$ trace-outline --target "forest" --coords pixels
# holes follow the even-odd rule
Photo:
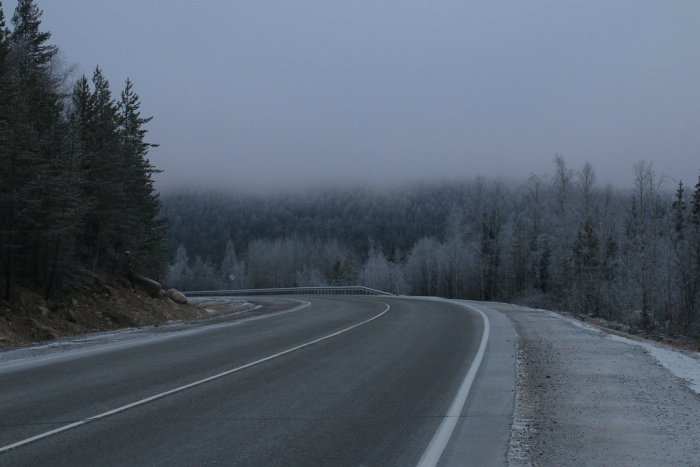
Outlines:
[[[341,188],[263,195],[186,191],[163,194],[163,209],[168,225],[166,237],[171,260],[165,282],[186,290],[198,290],[327,285],[364,285],[394,293],[515,302],[568,311],[628,323],[646,330],[657,329],[676,334],[700,336],[700,177],[690,189],[677,180],[675,190],[666,189],[650,163],[640,162],[632,168],[633,187],[622,189],[597,183],[594,169],[589,163],[574,171],[562,156],[555,156],[552,174],[534,175],[518,183],[476,177],[472,180],[406,185],[391,189]]]
[[[0,298],[12,301],[18,287],[25,287],[49,298],[55,290],[70,290],[89,280],[102,277],[124,277],[133,270],[141,274],[158,274],[165,267],[164,224],[160,217],[160,202],[151,177],[158,172],[146,156],[152,145],[146,141],[146,125],[151,119],[141,115],[139,98],[128,78],[117,96],[113,96],[110,84],[98,66],[89,80],[85,75],[75,80],[72,69],[62,65],[58,47],[50,43],[51,33],[41,29],[41,11],[34,0],[19,0],[8,25],[0,5]]]
[[[72,69],[64,67],[49,33],[41,28],[41,11],[34,0],[19,0],[7,25],[0,5],[0,298],[10,301],[18,287],[31,288],[48,298],[57,290],[69,290],[85,278],[122,277],[134,272],[159,279],[170,286],[190,290],[329,285],[363,285],[395,293],[516,302],[580,313],[685,335],[700,336],[700,178],[688,187],[678,180],[670,191],[649,162],[639,162],[629,172],[633,183],[626,189],[597,183],[592,165],[571,169],[564,158],[556,155],[551,174],[537,174],[517,182],[479,178],[405,185],[392,188],[344,187],[259,195],[211,191],[173,191],[159,195],[153,182],[158,170],[147,158],[154,145],[146,140],[149,118],[140,113],[140,100],[129,78],[115,97],[100,67],[76,80]]]

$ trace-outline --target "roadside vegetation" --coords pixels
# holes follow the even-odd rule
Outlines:
[[[151,177],[159,171],[149,162],[148,152],[154,145],[147,141],[145,126],[151,119],[140,114],[140,100],[128,78],[115,97],[108,81],[98,66],[89,80],[85,75],[75,80],[71,69],[62,65],[58,48],[50,42],[51,34],[41,28],[41,11],[34,0],[19,0],[8,24],[0,2],[0,347],[16,345],[63,335],[142,324],[152,324],[178,318],[198,316],[202,310],[182,304],[182,297],[175,294],[166,295],[157,284],[144,276],[157,277],[165,270],[164,223],[160,218],[160,202]]]
[[[129,290],[137,281],[144,290],[152,289],[144,275],[183,289],[246,288],[360,284],[397,293],[516,302],[564,310],[628,324],[641,330],[700,337],[700,180],[689,188],[676,180],[675,193],[662,188],[664,179],[642,161],[633,168],[634,188],[626,189],[598,185],[591,164],[576,170],[569,168],[562,156],[555,157],[553,174],[534,175],[519,183],[481,179],[410,185],[389,189],[355,188],[321,189],[280,194],[254,195],[214,192],[171,192],[161,200],[152,179],[158,171],[148,159],[147,118],[140,113],[140,100],[128,78],[116,96],[100,68],[75,80],[72,71],[63,66],[49,32],[41,29],[41,11],[34,0],[20,0],[7,24],[0,3],[0,306],[0,312],[8,316],[40,296],[38,309],[69,310],[71,293],[117,284]]]
[[[16,296],[17,287],[27,287],[50,299],[55,289],[70,288],[87,275],[125,277],[130,270],[143,274],[158,274],[164,267],[162,241],[165,227],[159,217],[160,203],[151,178],[157,171],[147,158],[151,144],[146,141],[146,125],[150,119],[141,115],[139,98],[128,78],[116,98],[98,66],[90,79],[83,76],[72,82],[72,73],[61,65],[57,47],[50,42],[50,33],[41,30],[41,11],[33,0],[19,0],[7,27],[0,7],[0,297],[9,302]]]
[[[245,195],[228,193],[174,192],[162,198],[168,223],[167,239],[171,258],[167,283],[186,289],[199,289],[360,284],[397,293],[515,302],[556,309],[626,323],[639,330],[700,337],[700,181],[689,189],[678,181],[675,192],[662,189],[662,179],[649,163],[641,162],[633,168],[634,188],[624,189],[597,184],[593,167],[587,164],[579,170],[570,169],[562,156],[555,157],[553,174],[534,175],[519,183],[477,178],[462,182],[428,183],[383,190],[369,188],[313,190],[275,195]]]

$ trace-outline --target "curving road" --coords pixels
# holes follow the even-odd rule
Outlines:
[[[398,465],[504,465],[512,418],[514,374],[514,329],[504,317],[482,305],[467,305],[444,301],[380,297],[297,297],[281,300],[251,299],[264,305],[251,318],[189,325],[145,333],[120,342],[0,363],[0,465],[236,465],[285,466]]]

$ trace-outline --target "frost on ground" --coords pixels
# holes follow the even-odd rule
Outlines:
[[[590,326],[564,319],[553,313],[506,305],[495,305],[497,309],[504,312],[513,322],[519,335],[515,409],[509,456],[510,465],[632,465],[636,466],[683,465],[697,465],[700,458],[700,425],[696,419],[700,409],[700,397],[664,368],[656,363],[644,349],[612,338]]]
[[[223,312],[229,313],[234,312],[244,312],[261,308],[242,299],[233,297],[190,297],[189,302],[203,308],[210,314],[215,314]]]
[[[610,334],[605,337],[612,340],[638,346],[644,349],[663,366],[676,376],[684,381],[695,393],[700,394],[700,353],[695,352],[693,356],[689,355],[677,350],[666,348],[654,343],[634,340],[629,338],[613,334]]]
[[[575,319],[550,312],[553,315],[564,319],[576,326],[583,329],[603,334],[605,338],[618,342],[640,347],[649,353],[656,361],[673,374],[685,382],[691,390],[700,395],[700,352],[686,352],[674,349],[661,344],[645,340],[641,340],[607,332],[603,329],[587,324]]]
[[[516,391],[514,408],[513,421],[508,457],[508,461],[509,465],[532,465],[529,460],[531,453],[531,441],[536,433],[534,425],[534,421],[530,416],[533,410],[523,389],[525,376],[523,367],[524,363],[523,353],[519,345],[516,345],[516,386],[519,390]]]
[[[0,351],[0,364],[20,360],[41,357],[102,346],[116,345],[143,340],[178,332],[196,327],[244,317],[247,313],[260,310],[262,306],[250,303],[242,299],[218,298],[204,298],[202,299],[190,299],[190,302],[195,303],[201,307],[203,302],[209,306],[205,308],[209,315],[202,318],[185,321],[173,320],[159,326],[144,326],[137,328],[126,328],[108,331],[98,332],[57,339],[52,341],[8,350]]]

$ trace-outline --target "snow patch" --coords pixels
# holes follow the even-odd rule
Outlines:
[[[602,331],[598,328],[594,326],[588,324],[572,318],[564,317],[560,315],[556,315],[566,320],[575,326],[585,330],[590,331],[597,333],[601,333]]]

